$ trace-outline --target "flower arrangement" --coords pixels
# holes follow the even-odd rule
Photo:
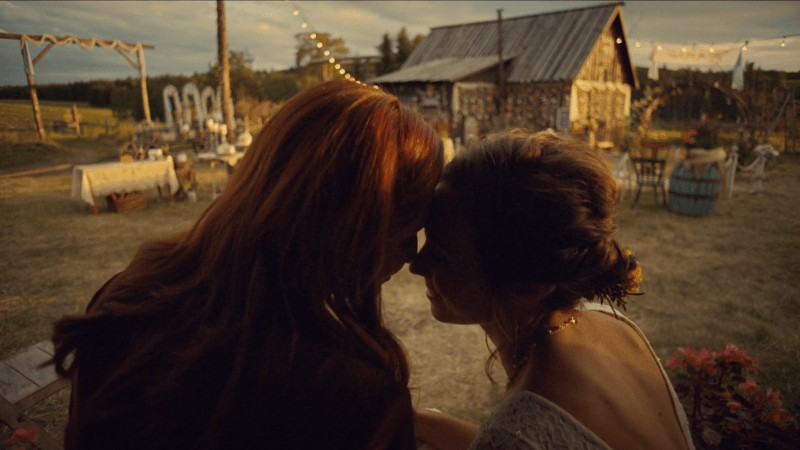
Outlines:
[[[631,249],[626,249],[622,252],[624,256],[629,258],[636,262],[636,266],[631,272],[631,278],[625,290],[626,290],[628,294],[635,294],[639,292],[640,286],[643,280],[643,276],[641,267],[638,263],[638,260]]]
[[[756,358],[750,359],[745,352],[732,344],[717,352],[712,352],[704,348],[697,351],[691,348],[680,348],[667,361],[667,367],[677,371],[677,380],[674,386],[688,417],[693,438],[698,448],[718,449],[793,449],[800,440],[800,415],[792,416],[782,405],[779,392],[768,388],[764,391],[759,383],[746,373],[760,371]]]
[[[681,136],[677,143],[682,145],[693,144],[695,143],[695,138],[699,132],[693,129],[684,132]]]

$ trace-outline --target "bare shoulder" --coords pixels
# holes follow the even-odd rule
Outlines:
[[[608,315],[596,312],[582,312],[577,325],[571,330],[552,335],[545,353],[545,358],[535,376],[528,379],[526,388],[557,404],[614,448],[686,448],[667,382],[664,378],[659,364],[638,332],[625,322]]]

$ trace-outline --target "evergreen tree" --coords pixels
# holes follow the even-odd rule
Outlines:
[[[385,32],[382,43],[377,48],[381,57],[381,61],[377,64],[376,73],[379,76],[393,71],[395,66],[395,54],[392,47],[392,43],[388,33]]]
[[[414,46],[412,42],[408,37],[405,27],[402,27],[397,37],[397,52],[395,60],[396,65],[399,69],[414,49]]]

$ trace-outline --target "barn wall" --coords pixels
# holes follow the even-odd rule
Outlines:
[[[627,124],[630,111],[630,85],[626,83],[624,72],[623,55],[615,41],[621,34],[617,27],[610,27],[599,38],[572,86],[570,97],[570,118],[574,132],[587,132],[594,129],[597,141],[616,141],[621,137]]]

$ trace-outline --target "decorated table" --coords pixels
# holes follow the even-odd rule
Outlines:
[[[225,151],[219,152],[210,152],[198,153],[196,157],[199,160],[208,161],[210,166],[212,169],[212,198],[216,198],[218,194],[216,184],[216,179],[215,168],[217,163],[220,162],[226,165],[228,174],[230,174],[235,166],[245,154],[245,152],[234,151],[230,152]],[[230,145],[231,150],[235,148]]]
[[[177,192],[180,187],[174,168],[174,164],[170,155],[160,160],[149,160],[135,161],[127,163],[117,162],[75,166],[73,170],[72,191],[72,197],[78,198],[92,206],[93,212],[97,215],[97,197],[102,197],[117,192],[130,192],[155,187],[159,188],[159,194],[163,186],[169,190],[170,197]]]

